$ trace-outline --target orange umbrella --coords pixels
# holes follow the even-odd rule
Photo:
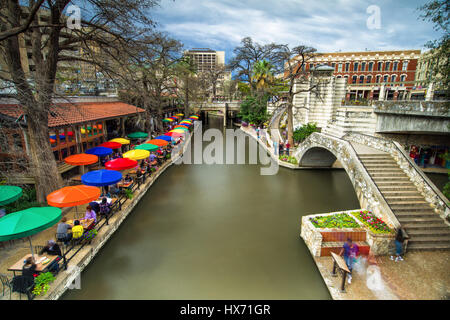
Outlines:
[[[157,145],[159,147],[165,146],[169,144],[167,141],[158,139],[154,139],[146,142],[147,143],[151,143],[149,144]]]
[[[71,186],[63,188],[53,192],[47,196],[47,201],[50,206],[59,207],[71,207],[86,204],[99,198],[101,193],[100,188],[91,186],[80,185],[76,186]]]
[[[71,165],[78,166],[89,165],[98,162],[98,156],[89,154],[81,153],[82,154],[73,155],[66,158],[64,160],[66,163]]]

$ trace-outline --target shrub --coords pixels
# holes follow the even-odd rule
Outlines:
[[[47,272],[41,274],[34,279],[35,286],[32,292],[33,294],[38,296],[46,294],[49,288],[49,283],[54,282],[55,278],[51,272]]]
[[[296,158],[292,156],[282,155],[280,155],[279,158],[281,161],[291,163],[289,164],[294,164],[294,165],[298,164],[298,162]]]
[[[305,125],[296,129],[295,130],[293,134],[293,138],[295,142],[301,142],[303,141],[313,133],[318,131],[317,126],[315,123],[309,123]]]
[[[351,216],[346,213],[342,213],[340,214],[336,214],[325,216],[314,217],[310,218],[311,223],[317,228],[360,228],[360,226]]]

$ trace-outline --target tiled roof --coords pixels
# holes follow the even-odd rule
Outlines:
[[[49,127],[55,127],[71,125],[87,122],[112,118],[146,112],[145,110],[122,102],[85,102],[81,103],[59,103],[54,105],[51,110],[54,115],[49,115]],[[0,104],[0,113],[11,118],[16,119],[20,117],[23,113],[23,110],[21,106],[17,104]]]

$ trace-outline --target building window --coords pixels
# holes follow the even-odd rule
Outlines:
[[[354,71],[358,71],[359,64],[360,63],[356,62],[354,64]]]
[[[338,66],[338,72],[342,72],[342,63],[339,63]]]
[[[370,75],[368,75],[366,81],[366,83],[371,83],[372,79],[372,76]]]
[[[365,71],[366,67],[366,62],[362,62],[361,67],[361,71]]]
[[[345,71],[348,72],[349,71],[350,63],[346,63],[345,66]]]
[[[392,75],[391,79],[391,83],[392,81],[394,83],[396,80],[396,75]]]
[[[352,77],[352,84],[356,84],[357,80],[357,76],[356,75]]]
[[[402,71],[404,71],[408,70],[408,61],[403,61]]]
[[[331,65],[335,70],[335,63],[332,63]]]
[[[386,83],[388,82],[389,78],[388,74],[387,76],[386,74],[383,78],[383,82]]]
[[[359,78],[359,83],[362,83],[360,84],[364,83],[364,77],[362,74]]]
[[[401,83],[400,86],[404,86],[404,83],[406,79],[406,76],[405,75],[401,75],[400,80]]]
[[[348,75],[344,76],[345,80],[346,83],[348,83]]]
[[[374,63],[373,62],[369,62],[368,67],[368,71],[373,71],[373,65]]]
[[[389,71],[390,69],[390,62],[386,62],[385,67],[385,71]]]
[[[396,60],[393,64],[393,71],[397,71],[398,66],[398,62]]]
[[[378,67],[377,71],[381,71],[382,69],[383,62],[382,64],[382,62],[378,62]]]
[[[380,83],[381,77],[382,76],[378,75],[376,77],[376,83]]]

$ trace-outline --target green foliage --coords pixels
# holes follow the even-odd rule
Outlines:
[[[241,94],[246,96],[250,94],[250,88],[248,84],[244,82],[239,82],[238,85],[238,90]]]
[[[23,193],[21,197],[16,201],[6,206],[5,207],[7,213],[10,213],[24,210],[33,207],[40,207],[41,205],[37,200],[36,193],[36,189],[34,188],[30,188],[32,189],[23,189]]]
[[[307,137],[313,133],[318,131],[317,126],[315,123],[309,123],[305,125],[302,125],[304,126],[298,128],[294,131],[293,136],[295,142],[300,142],[304,141]]]
[[[125,194],[128,199],[132,199],[134,194],[133,195],[133,191],[129,189],[125,189]]]
[[[269,119],[269,115],[267,112],[267,103],[268,99],[267,95],[260,96],[256,95],[257,96],[247,96],[245,100],[241,103],[241,109],[238,115],[243,121],[257,125],[261,125]]]
[[[298,164],[298,160],[295,157],[291,156],[284,155],[280,155],[279,158],[281,161],[290,163],[291,164],[297,165]]]
[[[450,199],[450,170],[448,170],[449,181],[446,183],[443,189],[443,194],[448,198],[446,199]],[[450,153],[447,151],[443,156],[442,154],[442,158],[446,160],[446,161],[450,161]]]
[[[89,241],[91,241],[97,236],[98,232],[96,229],[92,229],[88,231],[83,234],[83,239]]]
[[[345,213],[336,214],[325,216],[314,217],[310,218],[311,223],[317,228],[360,228],[360,226],[352,217]]]
[[[51,272],[45,272],[47,273],[42,273],[34,279],[35,285],[35,286],[32,292],[33,294],[38,296],[46,294],[49,288],[49,284],[55,280],[55,278]]]

